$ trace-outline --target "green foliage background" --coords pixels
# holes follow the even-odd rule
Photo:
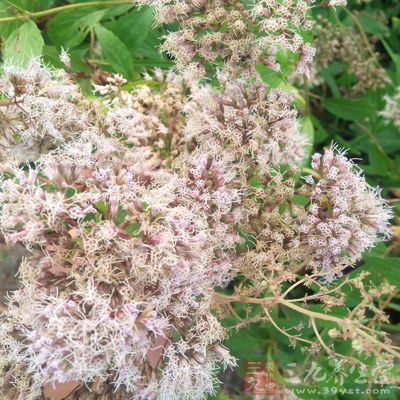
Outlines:
[[[368,37],[375,37],[374,45],[379,54],[379,62],[385,69],[389,78],[387,86],[378,90],[371,90],[356,96],[349,93],[356,79],[345,66],[335,62],[320,71],[323,81],[320,86],[310,87],[306,81],[296,85],[297,91],[296,104],[300,110],[303,131],[307,134],[314,149],[320,149],[334,141],[348,150],[350,155],[357,158],[371,185],[378,185],[394,207],[393,238],[390,243],[381,243],[367,254],[350,274],[355,275],[369,270],[371,287],[385,279],[400,289],[400,130],[385,122],[378,112],[384,108],[384,95],[391,95],[400,84],[400,1],[373,0],[360,5],[355,1],[349,1],[348,10],[323,10],[323,14],[334,23],[342,26],[344,36],[348,27],[353,27]],[[128,1],[112,1],[0,0],[0,48],[3,61],[16,60],[24,64],[33,56],[42,56],[45,62],[59,68],[65,68],[58,58],[62,48],[67,49],[71,57],[71,71],[88,96],[92,96],[91,81],[103,82],[109,73],[119,73],[128,80],[127,89],[143,82],[142,73],[155,67],[168,68],[173,65],[172,60],[158,52],[160,37],[175,26],[155,28],[153,24],[152,11],[149,7],[136,8]],[[354,393],[357,388],[363,391],[369,387],[357,380],[357,371],[342,370],[337,372],[333,363],[326,355],[304,355],[299,346],[294,349],[288,346],[288,340],[269,324],[256,323],[237,332],[232,333],[226,344],[239,361],[238,371],[220,376],[224,384],[216,398],[221,400],[245,398],[241,391],[242,362],[247,358],[268,358],[274,360],[279,367],[279,382],[294,390],[299,399],[356,399],[360,398],[393,399],[399,398],[399,391],[393,388],[390,393],[372,394]],[[380,327],[393,335],[395,342],[400,343],[400,293],[386,301],[385,306],[390,319]],[[286,81],[286,74],[292,67],[292,59],[284,58],[283,73],[277,73],[260,66],[261,76],[270,86],[294,89],[293,84]],[[293,311],[276,308],[273,316],[276,322],[285,327],[308,323]],[[320,367],[318,374],[327,378],[314,383],[305,379],[312,365]],[[319,327],[326,341],[333,341],[326,334],[333,324],[322,321]],[[359,292],[355,289],[348,292],[348,308],[356,303]],[[349,343],[340,343],[341,351],[349,354],[354,351]],[[376,11],[384,12],[386,22],[376,19]],[[334,307],[331,314],[341,316],[343,307]],[[290,370],[301,382],[289,382]],[[306,326],[305,331],[312,338],[312,329]],[[400,374],[398,366],[393,369],[393,374]],[[314,304],[315,309],[322,310],[320,305]],[[237,314],[244,312],[238,307]],[[340,284],[340,279],[333,284]]]

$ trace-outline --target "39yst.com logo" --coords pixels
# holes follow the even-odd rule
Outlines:
[[[272,360],[268,359],[253,359],[249,360],[244,360],[244,370],[243,393],[247,395],[276,395],[279,391],[279,387],[277,382],[278,376],[278,371],[276,363]]]

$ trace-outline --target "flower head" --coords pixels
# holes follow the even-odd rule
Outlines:
[[[302,227],[305,242],[315,251],[316,260],[325,269],[333,268],[338,271],[360,259],[363,252],[374,244],[381,234],[385,237],[389,236],[388,223],[392,215],[390,210],[381,197],[379,191],[368,185],[364,178],[351,161],[346,158],[343,153],[332,147],[323,154],[315,153],[312,158],[312,167],[317,178],[310,176],[306,177],[306,181],[310,186],[310,197],[311,201],[308,207],[308,214],[305,218]]]

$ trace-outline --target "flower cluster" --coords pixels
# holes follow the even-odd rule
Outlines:
[[[255,64],[260,61],[269,67],[279,71],[280,67],[276,57],[279,50],[297,54],[297,72],[307,74],[315,52],[314,48],[303,40],[301,33],[311,29],[312,23],[308,16],[308,11],[314,4],[315,0],[307,0],[271,1],[259,0],[251,2],[228,0],[170,0],[166,1],[156,0],[135,0],[139,3],[152,5],[155,9],[156,21],[160,23],[179,22],[180,30],[169,33],[166,37],[161,49],[172,55],[176,61],[176,67],[180,70],[186,70],[188,74],[200,77],[204,74],[208,65],[220,65],[227,72],[233,75],[245,73],[250,74],[255,74]],[[332,1],[324,5],[343,5],[344,1]]]
[[[126,82],[121,76],[108,77],[108,84],[104,86],[95,85],[95,90],[104,96],[102,102],[108,106],[107,114],[105,121],[109,135],[118,132],[124,136],[126,144],[151,149],[156,152],[163,159],[161,163],[165,164],[178,155],[179,149],[178,145],[182,136],[183,122],[182,110],[187,100],[187,94],[195,83],[180,76],[172,73],[165,73],[157,68],[154,73],[154,79],[147,73],[145,77],[149,84],[143,84],[136,86],[132,92],[124,89]]]
[[[317,153],[312,156],[312,167],[315,172],[315,176],[309,175],[304,179],[310,186],[310,203],[307,209],[307,215],[301,227],[305,242],[313,249],[315,258],[325,271],[337,272],[361,258],[363,251],[369,248],[377,241],[378,235],[389,236],[388,222],[391,217],[391,212],[379,195],[378,191],[369,186],[360,172],[354,170],[354,166],[343,154],[331,148],[322,155]]]
[[[400,128],[400,87],[397,87],[395,93],[391,96],[386,95],[384,98],[385,104],[385,108],[379,113],[384,119],[387,123],[392,123],[395,127]]]
[[[283,283],[294,279],[302,261],[307,260],[308,252],[307,247],[302,244],[301,237],[300,221],[305,217],[305,210],[291,201],[296,192],[295,182],[293,175],[294,169],[285,173],[275,170],[258,177],[257,185],[252,188],[253,194],[243,205],[247,213],[247,221],[243,223],[242,228],[247,234],[247,242],[243,252],[235,263],[239,264],[240,271],[252,284],[252,294],[257,296],[267,289],[274,295],[280,295]],[[285,211],[280,210],[281,206],[285,206]]]
[[[0,131],[1,135],[0,144],[0,163],[15,161],[19,163],[37,159],[41,153],[47,151],[79,134],[83,130],[95,119],[91,105],[79,92],[78,85],[72,82],[64,71],[47,69],[40,60],[33,59],[25,69],[11,65],[5,65],[3,75],[0,79],[0,96],[6,98],[0,104]]]
[[[21,371],[27,364],[24,396],[33,399],[45,383],[77,380],[89,384],[113,382],[112,390],[137,398],[170,398],[171,389],[178,398],[198,398],[213,391],[215,364],[222,356],[224,363],[231,364],[232,360],[219,344],[224,336],[222,327],[211,313],[205,296],[214,286],[223,286],[228,282],[232,268],[231,255],[225,252],[237,242],[230,214],[239,195],[232,189],[225,189],[223,165],[200,159],[187,178],[168,171],[151,172],[140,159],[141,152],[119,149],[109,140],[91,133],[41,158],[35,168],[8,170],[13,179],[4,179],[1,186],[2,196],[1,228],[7,243],[25,243],[33,255],[21,265],[20,272],[24,287],[14,295],[7,316],[15,325],[13,331],[1,334],[3,370]],[[7,344],[13,336],[19,338],[17,354],[9,352]],[[4,398],[11,389],[7,384],[2,393]],[[199,395],[192,394],[193,387],[198,387]]]
[[[259,174],[249,196],[242,200],[243,214],[247,218],[241,222],[241,230],[247,234],[246,242],[240,255],[235,261],[239,270],[252,284],[251,294],[259,296],[267,287],[272,294],[280,296],[283,282],[295,280],[297,273],[304,267],[327,282],[342,274],[344,269],[353,265],[361,259],[362,253],[379,240],[391,236],[387,227],[392,214],[377,190],[370,187],[351,161],[346,158],[343,153],[332,147],[322,154],[317,153],[312,156],[313,175],[303,176],[304,184],[296,183],[295,168],[285,172],[273,169],[263,175]],[[296,198],[303,198],[302,202],[297,202]]]
[[[248,179],[255,169],[263,173],[275,164],[297,165],[303,160],[307,138],[299,132],[299,127],[297,119],[297,112],[291,105],[294,94],[280,89],[270,89],[264,84],[260,82],[250,83],[240,80],[226,80],[221,78],[220,82],[221,86],[218,90],[209,86],[204,86],[195,91],[185,109],[187,117],[183,138],[188,149],[199,148],[210,153],[215,157],[222,154],[226,157],[230,156],[242,187],[246,187]]]
[[[379,65],[379,55],[369,45],[366,47],[363,37],[358,30],[352,27],[345,27],[331,23],[328,19],[319,16],[314,30],[316,38],[314,44],[317,50],[315,60],[316,65],[320,68],[326,67],[334,61],[338,61],[355,78],[355,82],[351,89],[354,94],[365,92],[369,89],[376,89],[385,86],[388,82],[388,78],[384,69]]]

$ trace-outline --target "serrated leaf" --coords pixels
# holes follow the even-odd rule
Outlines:
[[[27,21],[23,24],[9,36],[5,43],[3,53],[3,58],[7,61],[11,61],[19,65],[24,66],[28,63],[31,58],[40,56],[42,53],[44,42],[41,33],[33,21]]]
[[[103,58],[107,61],[115,72],[120,74],[129,79],[131,79],[133,71],[133,67],[132,58],[126,46],[114,33],[107,29],[101,26],[97,26],[95,29],[96,35],[102,49],[103,54]]]
[[[359,99],[337,98],[329,98],[322,101],[322,106],[326,109],[332,114],[342,119],[352,121],[360,121],[364,120],[369,117],[376,112],[375,107],[366,99]]]
[[[128,14],[123,16],[112,22],[105,25],[105,27],[114,33],[127,47],[131,52],[135,52],[144,41],[148,35],[152,27],[153,21],[153,10],[149,7],[144,7],[138,10],[134,9]]]
[[[85,39],[89,33],[105,14],[106,10],[96,10],[92,8],[87,8],[61,13],[52,18],[47,25],[47,32],[49,37],[53,43],[68,49],[74,48],[80,45]]]

